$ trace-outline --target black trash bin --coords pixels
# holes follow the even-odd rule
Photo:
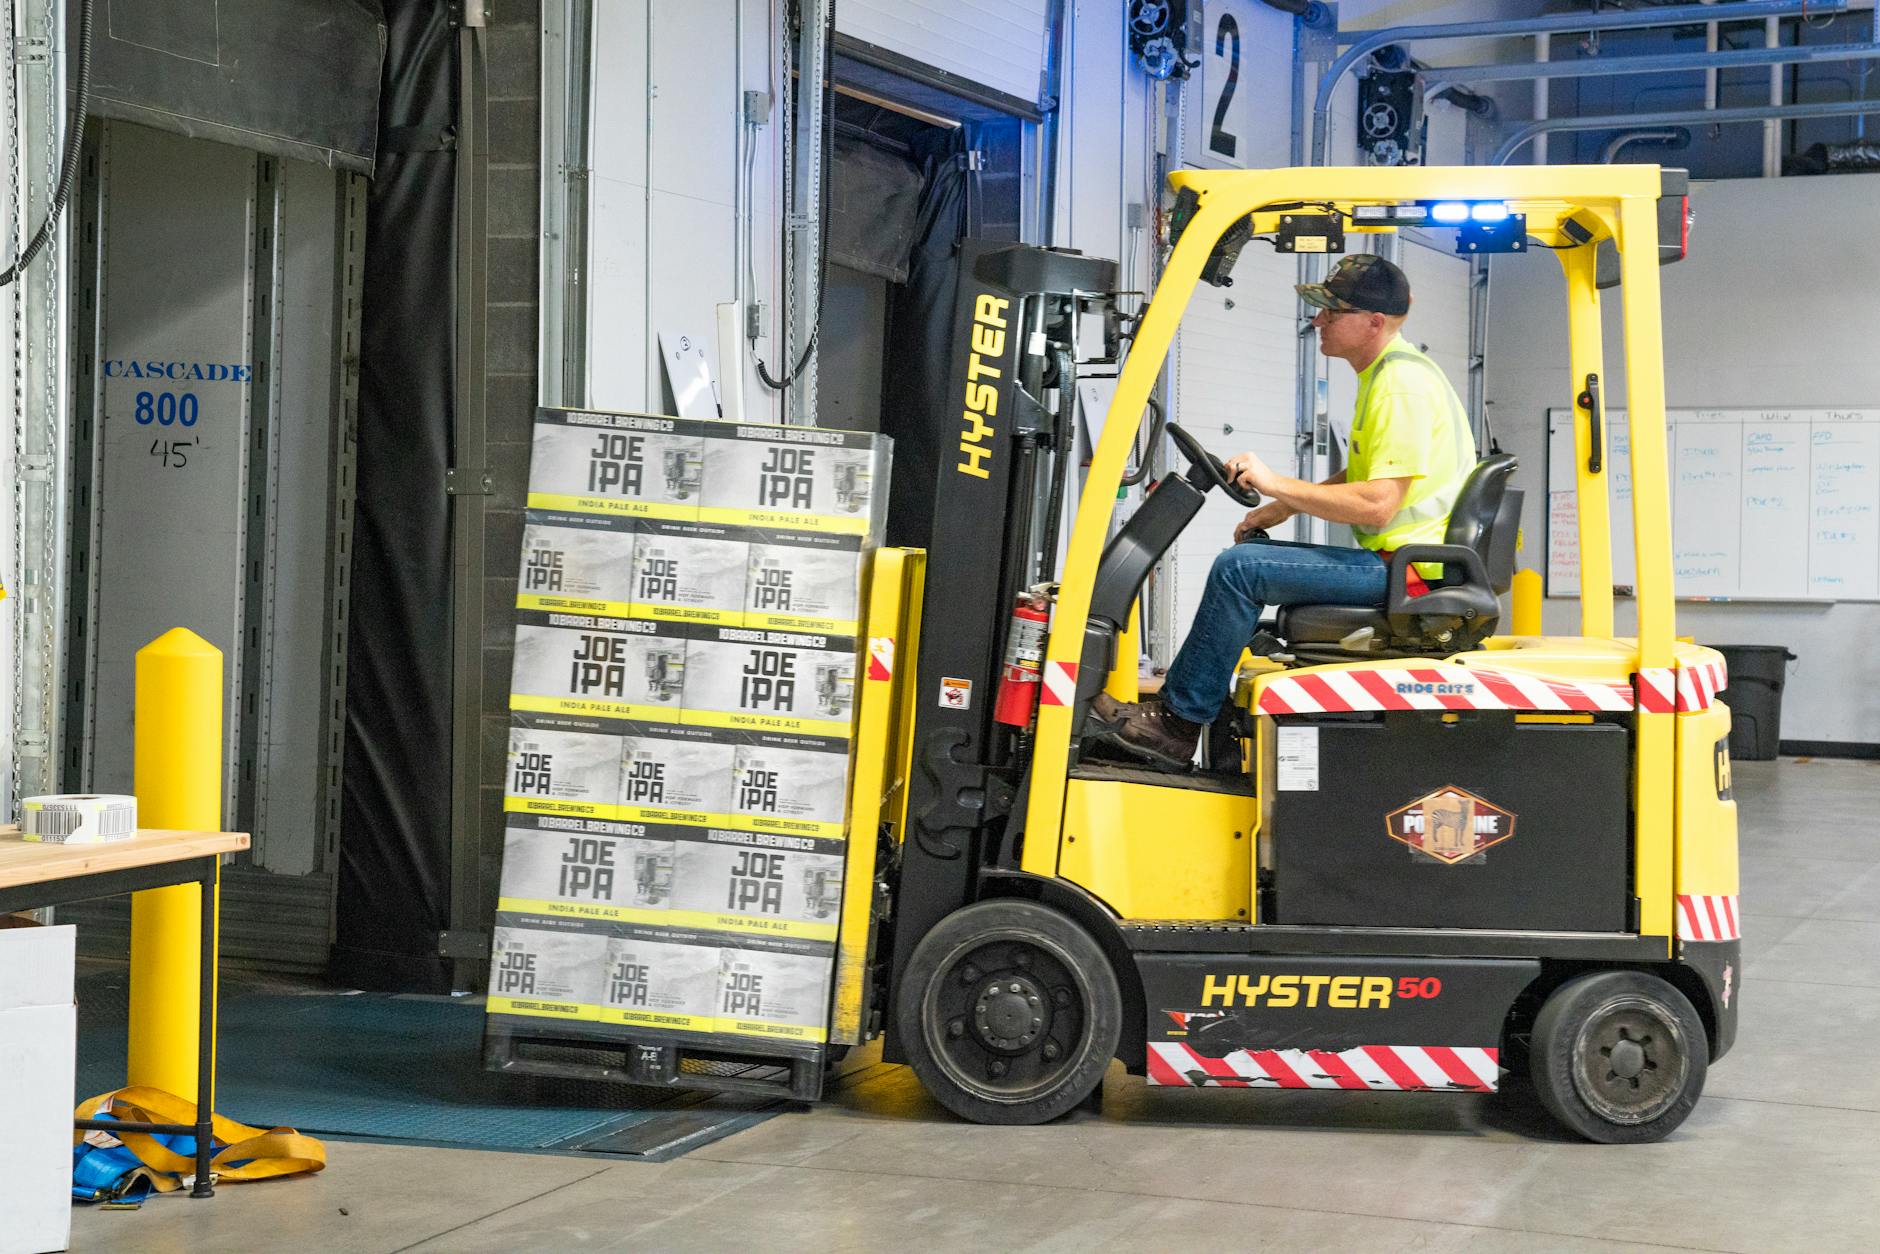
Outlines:
[[[1736,760],[1772,760],[1778,756],[1782,695],[1788,662],[1797,660],[1797,655],[1782,646],[1754,645],[1711,645],[1726,658],[1728,684],[1719,697],[1731,710],[1730,755]]]

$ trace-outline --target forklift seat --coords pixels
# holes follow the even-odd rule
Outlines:
[[[1384,608],[1297,604],[1278,608],[1275,633],[1300,660],[1348,660],[1353,657],[1404,656],[1444,654],[1474,647],[1493,633],[1499,623],[1499,596],[1511,587],[1523,494],[1508,484],[1519,463],[1513,455],[1497,453],[1481,460],[1468,478],[1451,513],[1443,545],[1410,545],[1392,554]],[[1421,597],[1410,597],[1405,584],[1412,563],[1443,563],[1444,571]]]

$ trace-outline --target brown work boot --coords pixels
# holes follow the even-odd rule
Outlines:
[[[1098,694],[1091,703],[1087,720],[1094,725],[1096,731],[1114,731],[1128,712],[1136,708],[1136,704],[1121,702],[1106,692]]]
[[[1112,718],[1108,719],[1104,739],[1139,756],[1176,770],[1186,770],[1192,765],[1202,727],[1182,718],[1158,701],[1133,704],[1113,702]]]

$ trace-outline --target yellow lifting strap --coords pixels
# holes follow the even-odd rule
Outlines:
[[[326,1149],[322,1141],[282,1126],[266,1131],[218,1115],[212,1116],[213,1138],[221,1147],[210,1161],[218,1182],[241,1182],[322,1170],[326,1164]],[[197,1120],[196,1105],[165,1091],[151,1087],[131,1086],[88,1099],[75,1108],[75,1120],[97,1119],[101,1111],[128,1121],[192,1126]],[[148,1132],[106,1130],[121,1141],[153,1174],[154,1187],[163,1192],[173,1191],[195,1172],[195,1158],[174,1153]],[[77,1129],[73,1142],[75,1147],[88,1133]]]

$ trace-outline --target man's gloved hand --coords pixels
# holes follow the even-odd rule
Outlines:
[[[1256,531],[1270,531],[1292,518],[1296,511],[1278,501],[1270,501],[1249,512],[1235,528],[1234,537],[1236,543],[1243,542],[1252,537]]]

